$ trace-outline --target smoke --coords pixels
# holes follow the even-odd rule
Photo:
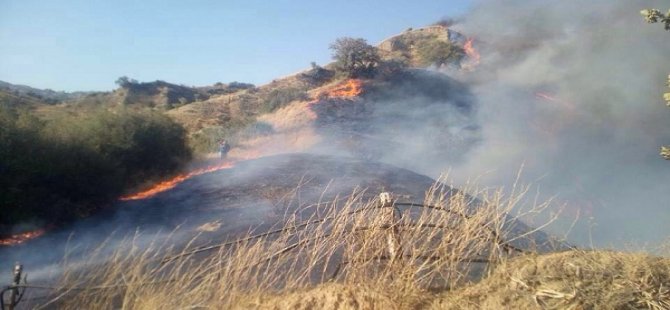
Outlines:
[[[670,162],[662,160],[658,154],[659,145],[670,144],[670,112],[661,98],[670,69],[670,34],[659,25],[646,25],[638,11],[648,7],[667,8],[667,3],[651,0],[643,6],[628,2],[596,1],[542,1],[501,0],[479,2],[467,18],[452,27],[471,38],[481,55],[480,65],[471,72],[449,72],[450,76],[422,73],[386,88],[386,93],[372,90],[361,101],[325,100],[316,105],[316,111],[307,110],[308,104],[285,109],[259,120],[272,125],[274,134],[251,141],[231,153],[244,151],[256,155],[308,151],[349,156],[345,143],[355,143],[347,149],[362,151],[364,156],[405,167],[435,177],[449,168],[456,184],[475,179],[483,186],[509,186],[523,164],[522,183],[534,183],[546,197],[556,196],[557,201],[566,203],[565,224],[578,213],[585,222],[572,231],[570,242],[599,246],[622,245],[626,242],[658,244],[670,235]],[[188,229],[176,239],[188,240],[194,228],[213,219],[224,219],[222,227],[226,229],[248,228],[268,219],[264,218],[273,208],[261,195],[276,196],[275,189],[299,183],[286,176],[303,176],[294,168],[306,166],[304,159],[273,174],[265,174],[277,164],[259,168],[258,177],[242,186],[240,176],[227,171],[200,176],[153,200],[124,203],[113,219],[97,217],[75,227],[74,244],[97,244],[114,231],[126,232],[139,226],[148,227],[145,234],[169,231],[182,224]],[[27,261],[29,267],[45,261],[57,262],[63,255],[62,251],[43,254],[45,248],[63,247],[73,230],[69,229],[20,248],[0,250],[1,270],[10,270],[13,260]],[[360,175],[378,176],[365,184],[373,190],[389,190],[390,173],[367,170],[347,163],[327,171],[315,188],[313,197],[302,196],[303,201],[314,201],[335,174],[347,172],[341,180],[351,187],[361,183]],[[397,178],[397,188],[416,186],[425,191],[424,184],[404,176]],[[312,129],[314,119],[301,117],[309,112],[318,114],[318,121],[330,121]],[[329,191],[343,193],[344,185],[330,184]],[[313,172],[325,170],[321,163],[315,161],[310,168]],[[223,233],[206,236],[215,240],[223,239]],[[261,193],[241,191],[260,187]],[[92,236],[92,227],[100,232]],[[596,224],[591,230],[590,217]]]
[[[469,155],[464,163],[454,166],[452,175],[462,182],[477,177],[486,186],[506,186],[523,164],[522,182],[537,184],[543,194],[556,196],[558,201],[566,202],[566,216],[579,214],[583,220],[593,219],[595,226],[583,225],[574,229],[570,240],[579,244],[592,243],[596,246],[620,246],[625,242],[657,244],[670,235],[670,164],[658,155],[660,145],[670,143],[670,112],[661,98],[670,69],[670,34],[659,25],[647,25],[638,12],[647,7],[665,9],[668,3],[661,1],[632,2],[626,1],[546,1],[507,0],[503,1],[479,1],[464,21],[454,28],[475,39],[475,46],[481,54],[481,65],[472,72],[458,77],[471,86],[479,104],[478,118],[482,129],[482,141]]]

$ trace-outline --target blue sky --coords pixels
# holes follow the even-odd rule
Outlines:
[[[0,0],[0,79],[7,82],[57,90],[109,90],[115,88],[114,79],[124,75],[143,81],[163,80],[190,85],[205,85],[221,82],[239,81],[261,84],[308,67],[311,60],[324,65],[330,58],[329,43],[342,36],[362,37],[374,44],[409,27],[418,27],[429,24],[445,16],[457,16],[463,14],[470,5],[470,0],[360,1],[255,0],[239,1],[139,1],[121,0],[109,1],[87,0],[56,1],[42,0]]]

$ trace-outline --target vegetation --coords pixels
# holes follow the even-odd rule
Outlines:
[[[408,62],[404,59],[388,59],[381,62],[380,63],[377,69],[377,77],[382,80],[387,80],[402,79],[406,70],[409,66]]]
[[[189,141],[189,145],[195,154],[206,155],[206,154],[218,151],[220,141],[224,139],[234,145],[238,144],[240,141],[261,135],[266,135],[273,132],[272,126],[262,122],[255,121],[249,117],[249,119],[229,121],[221,125],[215,126],[205,127],[191,135]]]
[[[465,52],[462,48],[447,41],[437,40],[431,40],[419,46],[417,51],[421,64],[425,66],[433,65],[440,66],[455,63],[457,66],[465,55]]]
[[[670,308],[670,292],[664,283],[670,283],[670,259],[651,256],[643,253],[621,253],[606,251],[573,250],[542,255],[529,255],[511,260],[497,267],[495,271],[482,282],[453,292],[440,294],[430,307],[434,309],[493,309],[500,306],[510,309],[644,309],[661,310]]]
[[[379,199],[364,202],[362,193],[354,193],[340,205],[328,203],[305,206],[288,215],[276,234],[259,234],[205,249],[192,247],[177,251],[153,245],[146,250],[130,241],[110,257],[101,249],[95,251],[88,266],[74,262],[61,279],[62,291],[54,292],[55,299],[48,299],[52,306],[64,309],[99,309],[113,305],[126,309],[196,308],[235,309],[337,309],[342,308],[387,309],[517,309],[628,309],[665,309],[670,303],[670,293],[665,285],[670,279],[670,260],[639,254],[570,250],[559,253],[539,255],[532,241],[511,233],[515,228],[509,214],[512,209],[517,210],[526,190],[506,197],[501,191],[479,192],[484,201],[476,208],[471,208],[472,198],[438,184],[427,191],[425,203],[437,209],[401,208],[395,221],[390,206]],[[524,209],[518,216],[527,218],[546,210],[545,204]],[[512,251],[504,244],[526,244],[524,253]],[[74,286],[109,288],[102,290],[69,290]],[[101,266],[97,259],[110,260]]]
[[[663,24],[665,29],[670,31],[670,9],[667,14],[664,15],[660,10],[656,9],[645,9],[640,12],[645,18],[645,20],[649,23],[655,23],[659,22]]]
[[[99,111],[90,115],[76,115],[64,116],[48,121],[41,121],[25,110],[0,107],[0,187],[4,189],[0,193],[0,225],[9,225],[27,221],[34,221],[40,223],[65,221],[89,214],[117,198],[122,192],[149,180],[172,173],[191,157],[185,141],[186,133],[180,126],[165,116],[154,112],[134,112],[127,110],[115,112]]]
[[[308,95],[304,90],[294,87],[287,87],[283,88],[277,88],[273,89],[266,95],[262,99],[262,104],[260,108],[260,113],[269,113],[274,111],[280,108],[293,101],[298,100],[305,100],[310,99]]]
[[[376,68],[381,60],[376,48],[368,44],[366,40],[361,38],[354,38],[344,37],[336,40],[330,47],[333,52],[332,56],[335,61],[335,67],[338,72],[349,78],[368,78],[374,76]]]
[[[659,22],[664,24],[665,30],[670,31],[670,9],[666,15],[662,14],[660,10],[656,9],[645,9],[640,12],[645,18],[648,23],[655,23]],[[670,146],[662,146],[661,148],[660,155],[667,160],[670,160]],[[667,106],[670,107],[670,92],[666,93],[665,92],[663,96]],[[670,87],[670,74],[668,78],[667,86]]]
[[[57,308],[96,309],[123,299],[123,308],[134,309],[187,308],[194,306],[225,309],[254,307],[254,302],[267,302],[273,299],[268,295],[294,291],[333,281],[348,286],[356,285],[384,291],[407,308],[414,308],[426,292],[465,285],[481,277],[483,271],[496,265],[511,253],[496,236],[504,236],[514,227],[505,216],[515,205],[519,197],[505,198],[501,192],[491,193],[479,208],[471,208],[472,197],[452,190],[440,183],[429,189],[425,203],[443,211],[410,207],[406,208],[393,219],[391,205],[379,199],[364,201],[362,193],[355,193],[340,203],[303,206],[288,206],[289,210],[280,233],[259,236],[197,254],[198,259],[191,259],[199,250],[190,247],[176,253],[162,248],[143,250],[130,244],[113,255],[110,262],[91,270],[66,274],[61,285],[65,287],[73,285],[112,286],[122,283],[127,286],[109,292],[91,291],[77,291]],[[531,207],[530,213],[541,211],[545,206]],[[143,285],[143,283],[161,283],[157,285]],[[289,197],[285,201],[297,201]],[[491,264],[480,264],[480,260]],[[300,225],[309,222],[313,225]]]
[[[317,65],[314,61],[311,64],[311,69],[298,75],[297,78],[308,86],[319,86],[330,80],[334,76],[334,72]]]

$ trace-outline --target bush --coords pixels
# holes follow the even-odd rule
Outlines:
[[[311,65],[311,69],[305,72],[298,74],[298,79],[309,86],[318,86],[328,81],[333,77],[335,73],[333,71],[329,70],[317,65],[316,63],[312,62]]]
[[[126,190],[142,183],[149,179],[165,176],[180,168],[191,156],[185,140],[185,130],[168,118],[159,114],[122,111],[117,113],[99,112],[85,116],[67,116],[44,123],[25,112],[0,108],[0,119],[3,125],[0,129],[0,185],[3,189],[0,193],[0,225],[10,225],[21,221],[60,222],[87,215],[114,200]]]
[[[454,64],[458,65],[465,55],[465,51],[461,48],[448,42],[439,40],[434,40],[418,46],[417,51],[421,64],[426,66],[433,65],[439,66],[449,64]]]
[[[228,121],[223,124],[226,126],[216,126],[206,127],[193,134],[190,138],[190,145],[194,152],[201,155],[219,151],[219,141],[224,139],[234,145],[239,143],[242,140],[258,136],[270,134],[275,131],[270,124],[262,122],[256,122],[251,119],[246,120]]]
[[[288,87],[290,88],[280,88],[274,89],[267,94],[263,99],[262,104],[260,108],[260,113],[269,113],[275,111],[275,110],[284,106],[292,101],[297,100],[306,100],[309,98],[308,94],[304,91],[297,88]]]
[[[395,59],[391,59],[380,62],[377,70],[377,74],[379,78],[386,80],[402,77],[403,72],[409,67],[408,63],[405,59],[397,58]]]

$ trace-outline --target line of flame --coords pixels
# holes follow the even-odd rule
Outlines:
[[[46,229],[40,229],[32,231],[16,234],[0,240],[0,246],[12,246],[20,244],[43,235],[46,231]]]
[[[233,168],[235,165],[235,161],[227,161],[220,164],[206,167],[201,169],[194,170],[187,173],[178,175],[170,179],[160,182],[145,190],[134,194],[120,197],[119,200],[124,201],[145,199],[154,196],[159,193],[167,191],[177,186],[177,185],[190,178],[204,174],[220,170]]]
[[[120,197],[119,200],[124,201],[146,199],[154,196],[159,193],[167,191],[175,187],[179,184],[190,178],[207,173],[225,169],[229,169],[235,166],[236,161],[227,161],[220,164],[196,170],[183,174],[178,175],[168,180],[162,181],[143,191],[133,194]],[[349,99],[360,95],[362,91],[362,81],[357,79],[349,79],[343,83],[325,91],[315,99],[308,103],[313,104],[319,101],[319,98],[323,98],[325,96],[328,98],[340,98]],[[250,156],[254,158],[259,156]]]
[[[540,99],[557,103],[561,105],[565,108],[566,108],[567,112],[574,112],[576,108],[575,104],[571,102],[560,99],[548,93],[539,91],[535,93],[536,98]]]
[[[233,168],[238,161],[236,160],[229,160],[224,162],[178,175],[153,185],[148,189],[132,194],[120,197],[119,200],[124,201],[139,200],[149,198],[173,188],[184,181],[193,177],[216,171]],[[362,81],[355,79],[349,79],[343,83],[323,92],[316,98],[309,102],[310,105],[316,103],[323,98],[335,98],[350,99],[362,94]],[[0,246],[12,246],[20,244],[43,235],[46,231],[46,228],[14,235],[0,240]],[[256,152],[252,152],[241,158],[246,159],[258,158],[262,155]]]

